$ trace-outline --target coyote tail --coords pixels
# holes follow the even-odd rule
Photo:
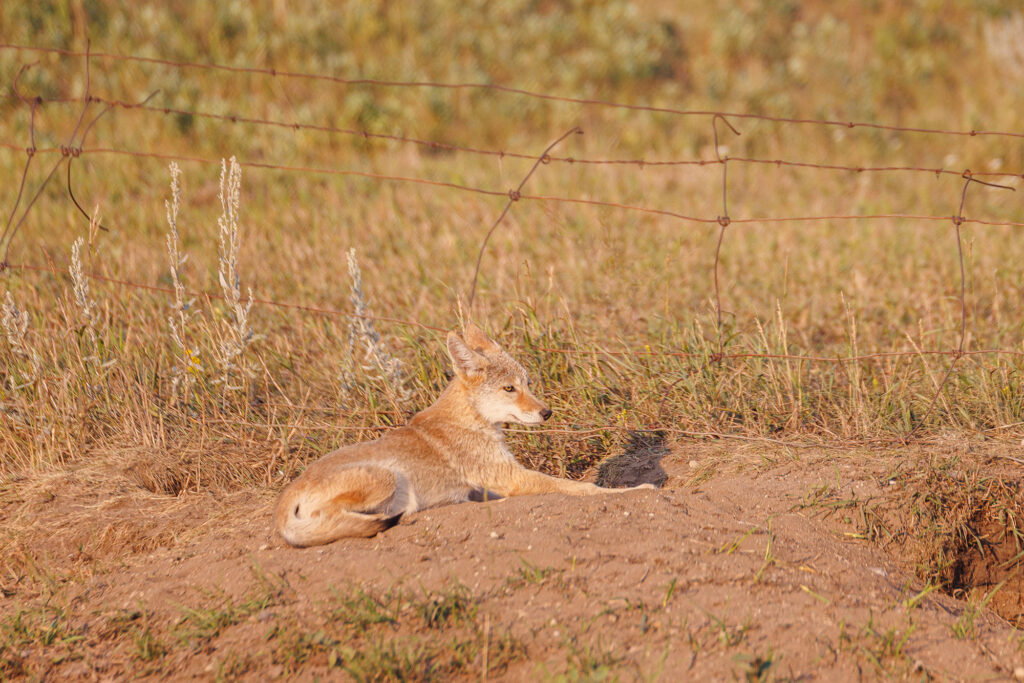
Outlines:
[[[304,547],[326,544],[343,537],[371,537],[396,525],[404,513],[394,515],[378,514],[368,514],[349,511],[337,511],[329,517],[321,515],[316,516],[300,517],[290,510],[284,511],[285,520],[279,518],[278,531],[291,546]]]

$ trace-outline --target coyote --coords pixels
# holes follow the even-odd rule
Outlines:
[[[529,494],[557,492],[573,495],[591,495],[632,489],[604,489],[594,484],[555,478],[523,467],[515,461],[503,438],[502,423],[539,424],[550,418],[552,411],[532,394],[526,370],[476,326],[467,322],[464,339],[452,331],[447,334],[447,348],[454,366],[455,377],[433,405],[413,416],[409,423],[373,441],[342,447],[313,463],[281,493],[276,509],[276,529],[289,544],[302,547],[329,543],[343,537],[370,537],[395,525],[403,514],[445,504]],[[631,488],[654,488],[650,483]]]

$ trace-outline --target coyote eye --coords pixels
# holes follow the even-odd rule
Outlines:
[[[503,387],[503,390],[507,392],[514,392],[516,388],[512,385],[507,385]]]

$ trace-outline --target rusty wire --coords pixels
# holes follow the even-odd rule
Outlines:
[[[3,256],[0,260],[0,272],[8,265],[10,248],[16,235],[28,216],[32,208],[62,163],[67,159],[67,191],[74,205],[91,224],[92,218],[81,206],[75,197],[72,187],[71,168],[72,161],[80,155],[88,133],[101,118],[115,107],[108,105],[92,118],[82,130],[90,104],[94,101],[90,93],[91,86],[90,45],[87,41],[84,57],[85,87],[78,116],[74,127],[65,144],[56,149],[61,152],[61,157],[55,162],[38,187],[35,193],[26,205],[19,221],[12,222],[19,206],[32,160],[39,151],[35,145],[35,112],[44,99],[38,96],[30,98],[21,93],[18,87],[21,75],[34,64],[25,65],[20,69],[13,83],[12,90],[17,98],[24,103],[31,103],[30,118],[30,145],[26,150],[27,156],[18,193],[4,230],[0,237],[0,243],[4,244]],[[158,93],[154,92],[139,104],[143,105]],[[105,226],[99,225],[100,230],[108,230]]]
[[[230,123],[268,126],[294,131],[309,131],[412,144],[435,150],[535,161],[537,157],[531,154],[501,149],[487,149],[434,140],[427,140],[405,135],[379,133],[327,125],[292,122],[233,114],[222,114],[154,105],[144,102],[131,102],[91,95],[89,101],[123,109],[192,117]],[[781,159],[729,156],[729,161],[738,163],[848,172],[852,173],[889,172],[908,172],[960,176],[960,171],[930,166],[856,166]],[[705,166],[725,163],[715,150],[717,159],[670,159],[666,160],[634,159],[609,159],[548,155],[548,162],[585,165],[632,165],[641,168],[650,167]],[[1001,171],[975,172],[975,177],[1024,178],[1024,172]],[[82,97],[39,98],[39,104],[82,102]],[[725,120],[723,114],[715,113],[712,118]]]
[[[961,225],[965,222],[964,215],[964,210],[968,188],[972,182],[989,187],[1014,191],[1014,188],[984,181],[979,181],[974,178],[972,172],[968,169],[963,172],[964,184],[962,190],[957,214],[951,217],[954,228],[957,250],[960,278],[959,288],[960,320],[960,331],[957,349],[950,352],[951,360],[947,369],[942,379],[938,384],[934,395],[921,417],[904,438],[905,442],[909,441],[919,430],[930,415],[940,398],[945,387],[948,382],[957,363],[964,354],[965,347],[967,314],[966,299],[966,280],[961,231]]]
[[[66,171],[66,185],[68,194],[74,205],[84,218],[91,224],[93,218],[81,205],[75,196],[72,185],[72,163],[81,153],[86,137],[95,124],[104,116],[115,108],[109,104],[96,115],[85,128],[76,146],[70,149]],[[83,112],[90,102],[103,102],[98,98],[88,96],[84,98]],[[140,102],[133,106],[142,106],[158,94],[158,90],[153,92]],[[99,229],[105,231],[110,230],[102,224],[96,224]]]
[[[541,164],[547,161],[549,152],[556,146],[572,134],[580,134],[584,132],[578,127],[574,127],[549,144],[544,151],[536,160],[517,187],[517,188],[508,192],[509,200],[482,240],[475,267],[467,303],[467,307],[471,312],[474,299],[480,268],[486,247],[493,233],[509,211],[514,203],[521,198],[521,192],[526,183]]]
[[[75,127],[68,139],[67,143],[59,148],[62,155],[53,165],[27,203],[18,222],[12,222],[20,203],[26,181],[32,161],[39,150],[35,147],[35,113],[42,100],[37,97],[28,98],[19,91],[18,84],[23,73],[36,64],[28,64],[21,67],[13,83],[12,89],[16,97],[24,103],[31,102],[30,121],[30,146],[25,149],[27,157],[23,170],[20,188],[4,231],[0,237],[0,243],[4,244],[3,255],[0,259],[0,271],[6,270],[11,244],[31,210],[49,182],[65,159],[69,158],[74,148],[74,140],[83,121],[88,107],[88,100],[82,106]],[[85,90],[87,95],[90,87],[89,48],[88,43],[85,54]]]
[[[470,186],[451,182],[404,176],[399,176],[346,169],[320,167],[285,165],[254,161],[238,161],[244,167],[291,172],[360,177],[391,182],[418,184],[446,188],[493,197],[509,197],[508,191],[495,190]],[[717,218],[692,216],[669,210],[602,200],[573,197],[519,194],[520,200],[583,205],[623,210],[673,218],[684,221],[706,224],[718,224]],[[897,213],[879,214],[851,214],[731,218],[730,224],[772,223],[781,222],[816,222],[834,220],[876,220],[881,219],[939,221],[949,221],[949,216]],[[111,154],[123,156],[219,165],[222,160],[198,156],[102,147],[77,149],[78,154]],[[965,217],[964,223],[996,227],[1024,227],[1024,222],[1014,221],[996,221]],[[61,148],[37,148],[37,154],[60,152]],[[0,143],[0,147],[21,150],[22,148],[11,143]]]
[[[728,210],[727,197],[727,174],[729,158],[727,154],[724,158],[720,155],[719,141],[717,129],[717,121],[721,120],[737,136],[742,134],[722,115],[716,114],[711,119],[714,141],[714,150],[716,158],[722,166],[722,214],[716,218],[720,228],[714,256],[713,272],[714,276],[714,288],[716,308],[717,342],[717,357],[720,358],[724,350],[722,311],[719,277],[720,254],[726,228],[730,225],[731,221]]]
[[[24,149],[27,157],[23,169],[17,194],[3,232],[0,235],[0,244],[8,244],[8,238],[11,233],[12,223],[21,202],[31,165],[36,153],[35,136],[35,117],[39,102],[39,98],[27,98],[20,93],[18,83],[24,72],[34,64],[26,64],[20,68],[13,82],[12,90],[16,97],[24,103],[30,105],[29,124],[29,146]],[[4,256],[0,261],[0,273],[7,267],[7,252],[5,248]]]
[[[262,67],[239,66],[171,60],[160,58],[104,53],[92,53],[93,58],[154,64],[179,68],[210,70],[329,82],[345,85],[446,89],[451,90],[485,90],[523,96],[541,100],[583,105],[684,116],[712,116],[716,115],[778,123],[815,125],[853,129],[864,128],[910,133],[968,136],[998,136],[1024,139],[1024,133],[981,130],[960,130],[899,126],[867,122],[781,117],[749,113],[706,110],[688,110],[666,107],[633,104],[590,98],[568,97],[497,84],[459,82],[455,83],[432,81],[404,81],[358,78],[347,78],[325,74],[299,72]],[[82,51],[6,43],[0,43],[0,49],[48,53],[71,57],[82,56]]]

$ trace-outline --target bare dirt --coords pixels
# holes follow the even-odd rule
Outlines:
[[[899,473],[920,472],[963,454],[796,451],[763,445],[670,444],[640,439],[596,473],[605,484],[657,481],[662,489],[588,498],[547,495],[451,506],[416,513],[374,539],[346,539],[323,548],[288,549],[269,529],[273,491],[254,489],[223,495],[185,491],[174,497],[146,492],[129,469],[112,461],[5,485],[0,491],[3,563],[0,579],[0,677],[60,680],[118,680],[130,678],[313,678],[400,679],[845,680],[873,679],[1008,680],[1024,677],[1024,633],[1012,626],[1021,613],[1020,566],[1009,543],[979,543],[944,567],[958,583],[940,591],[923,579],[921,535],[909,527],[911,490]],[[973,459],[1003,473],[1005,461]],[[981,589],[967,587],[968,574],[977,574]],[[1005,527],[982,537],[1006,539]]]

